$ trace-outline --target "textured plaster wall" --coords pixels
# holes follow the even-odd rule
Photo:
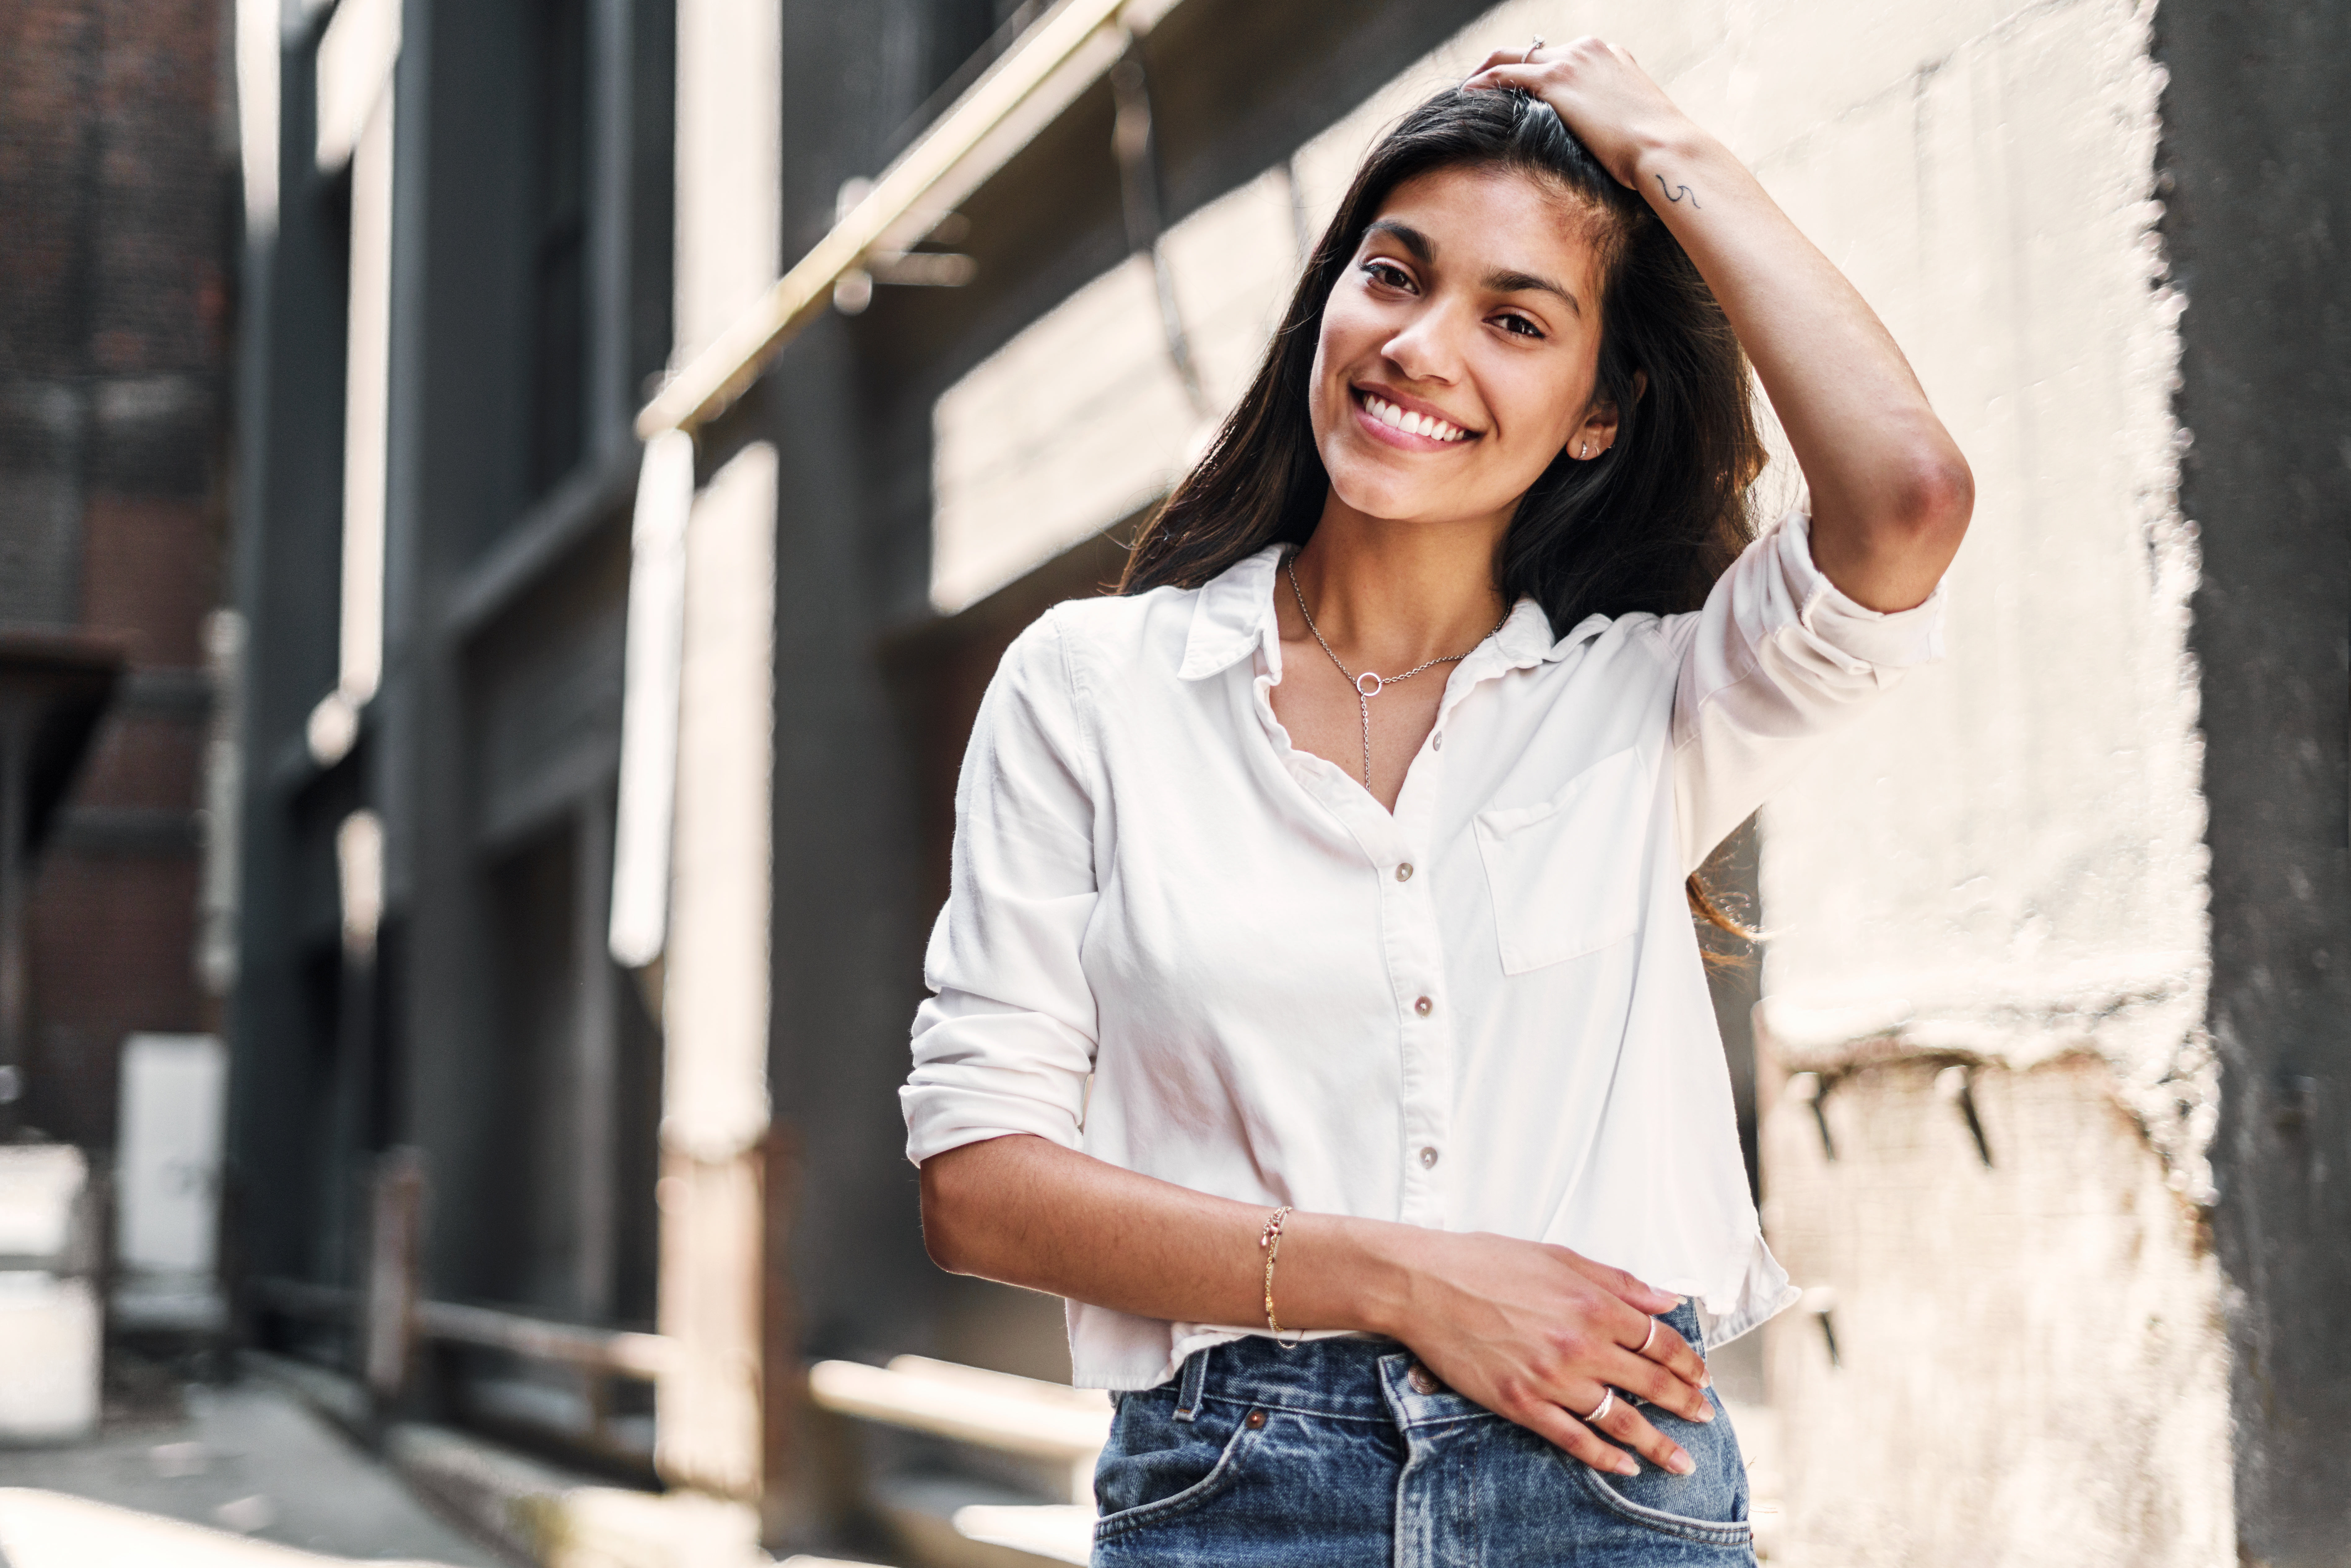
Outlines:
[[[1949,578],[1949,661],[1917,675],[1865,725],[1839,738],[1763,815],[1764,1006],[1767,1096],[1789,1070],[1813,1069],[1840,1157],[1828,1162],[1811,1108],[1782,1099],[1764,1128],[1765,1222],[1842,1343],[1834,1365],[1817,1314],[1792,1314],[1769,1331],[1771,1385],[1784,1436],[1782,1561],[1832,1563],[2220,1563],[2234,1556],[2221,1282],[2203,1230],[2218,1077],[2203,1027],[2209,976],[2200,764],[2186,612],[2199,561],[2177,500],[2177,300],[2151,231],[2160,73],[2148,58],[2151,6],[2078,0],[2039,5],[1733,7],[1724,45],[1692,71],[1716,87],[1691,96],[1886,319],[1975,467],[1980,500],[1970,538]],[[1964,1062],[1991,1166],[1935,1073]]]
[[[1978,1071],[1970,1095],[1994,1163],[1986,1166],[1956,1099],[1937,1090],[1938,1064],[1911,1059],[1848,1073],[1819,1102],[1836,1155],[1831,1159],[1813,1108],[1766,1071],[1762,1148],[1771,1190],[1773,1243],[1813,1293],[1767,1330],[1768,1374],[1777,1415],[1781,1517],[1764,1520],[1773,1564],[2064,1564],[2070,1568],[2213,1568],[2234,1561],[2227,1461],[2227,1355],[2217,1312],[2218,1263],[2189,1247],[2180,1203],[2097,1057],[2078,1052],[2026,1070]]]
[[[1950,578],[1949,656],[1825,753],[1804,782],[1767,809],[1762,887],[1775,936],[1766,966],[1766,1009],[1784,1051],[1808,1060],[1875,1037],[2022,1065],[2082,1047],[2104,1056],[2186,1197],[2208,1200],[2213,1075],[2201,1023],[2208,970],[2193,674],[2185,652],[2186,606],[2197,559],[2176,502],[2177,442],[2170,410],[2178,310],[2149,231],[2158,75],[2147,59],[2147,12],[2100,0],[2026,8],[1968,35],[1961,11],[1921,10],[1913,70],[1847,107],[1808,93],[1811,124],[1781,110],[1758,169],[1885,316],[1971,460],[1980,487],[1975,525]]]

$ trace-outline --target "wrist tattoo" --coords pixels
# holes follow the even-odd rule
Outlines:
[[[1660,185],[1661,193],[1668,202],[1677,204],[1686,199],[1694,209],[1698,209],[1700,205],[1693,191],[1686,184],[1680,184],[1677,187],[1668,187],[1662,174],[1652,174]]]

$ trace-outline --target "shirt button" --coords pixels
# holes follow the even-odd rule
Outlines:
[[[1439,1152],[1433,1146],[1425,1146],[1419,1152],[1419,1160],[1426,1169],[1434,1167],[1439,1161]]]
[[[1414,1004],[1416,1012],[1424,1017],[1432,1013],[1434,1007],[1433,999],[1426,996],[1421,996]]]
[[[1402,862],[1397,865],[1395,873],[1395,880],[1400,883],[1408,882],[1414,874],[1414,866],[1409,862]]]
[[[1432,737],[1432,750],[1441,751],[1442,742],[1442,731],[1437,731]]]

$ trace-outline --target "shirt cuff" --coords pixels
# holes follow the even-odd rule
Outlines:
[[[1810,547],[1808,514],[1796,509],[1780,526],[1777,545],[1780,564],[1802,627],[1829,648],[1878,670],[1894,671],[1940,661],[1944,654],[1943,631],[1947,586],[1940,581],[1926,601],[1910,609],[1889,612],[1868,610],[1838,589],[1815,565]]]

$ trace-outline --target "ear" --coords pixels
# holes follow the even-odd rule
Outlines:
[[[1583,419],[1570,434],[1567,447],[1569,455],[1582,460],[1597,460],[1613,445],[1620,432],[1620,416],[1614,401],[1603,395],[1594,400]]]
[[[1621,433],[1621,417],[1614,401],[1603,392],[1596,396],[1583,419],[1571,434],[1567,445],[1568,452],[1580,457],[1588,451],[1590,459],[1596,460],[1612,447]],[[1646,396],[1648,382],[1645,371],[1637,370],[1634,372],[1633,395],[1635,402]]]

